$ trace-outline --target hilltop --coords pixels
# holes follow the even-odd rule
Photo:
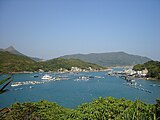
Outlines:
[[[24,56],[26,56],[26,55],[23,54],[17,50],[12,46],[7,47],[9,48],[2,49],[1,47],[0,51],[6,51],[12,54]],[[37,61],[42,61],[42,59],[34,57],[30,57],[32,60]],[[29,56],[27,56],[27,57],[28,57]]]
[[[13,46],[9,46],[8,48],[2,50],[5,51],[10,52],[10,53],[18,55],[22,55],[25,56],[25,55],[16,50]]]
[[[140,56],[136,55],[129,54],[124,52],[109,52],[107,53],[99,53],[83,54],[79,54],[67,55],[60,57],[63,58],[69,59],[71,58],[76,59],[80,59],[86,62],[94,63],[102,66],[128,66],[137,64],[141,64],[151,60],[150,58]]]

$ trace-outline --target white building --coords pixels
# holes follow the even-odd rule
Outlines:
[[[81,68],[75,67],[71,67],[71,71],[74,72],[81,72],[83,70]]]

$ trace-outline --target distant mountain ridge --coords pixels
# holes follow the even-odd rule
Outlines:
[[[102,66],[106,67],[115,66],[129,66],[138,64],[142,64],[151,60],[150,58],[137,55],[134,55],[123,52],[110,52],[106,53],[96,53],[84,54],[80,54],[66,55],[58,58],[73,59],[79,59],[83,61],[96,64]],[[11,46],[5,49],[0,49],[0,51],[6,51],[13,54],[18,55],[25,56],[27,56],[18,51],[12,46]],[[33,57],[29,57],[33,60],[36,61],[42,61],[42,59],[37,58]]]
[[[138,55],[134,55],[123,52],[109,52],[107,53],[99,53],[83,54],[79,54],[67,55],[60,57],[62,58],[69,59],[73,58],[71,59],[80,59],[86,62],[88,62],[100,65],[101,66],[109,66],[107,67],[114,66],[128,66],[138,64],[142,64],[146,62],[151,60],[151,59],[147,57],[143,57]]]
[[[18,51],[12,46],[8,46],[10,47],[4,49],[0,49],[0,51],[6,51],[12,54],[25,56],[27,55],[25,55]],[[42,59],[34,57],[30,57],[32,60],[37,61],[42,61]],[[27,57],[28,57],[29,56],[27,56]]]

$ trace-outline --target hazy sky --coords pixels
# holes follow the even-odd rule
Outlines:
[[[68,54],[83,53],[95,53],[108,52],[123,51],[131,54],[135,54],[149,57],[156,60],[160,60],[160,0],[91,0],[24,0],[0,0],[0,48],[5,48],[12,45],[19,51],[29,56],[33,56],[45,59],[53,58]]]

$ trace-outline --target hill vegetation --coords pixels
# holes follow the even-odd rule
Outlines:
[[[148,71],[147,77],[156,78],[156,79],[160,79],[160,62],[158,61],[149,61],[143,64],[138,64],[133,67],[133,70],[138,71],[144,70],[146,68]]]
[[[123,99],[116,99],[111,97],[103,98],[99,97],[101,98],[96,99],[89,103],[85,103],[79,106],[75,109],[71,109],[62,107],[55,103],[46,101],[35,102],[17,103],[13,104],[10,108],[10,112],[8,113],[4,113],[1,117],[2,119],[9,120],[15,119],[22,120],[26,119],[33,120],[41,120],[39,119],[46,120],[76,120],[74,119],[81,120],[154,120],[159,119],[160,115],[160,100],[157,100],[157,104],[156,105],[146,104],[139,101],[131,102],[133,101],[126,100],[122,98]]]
[[[0,70],[1,74],[3,72],[7,73],[5,72],[15,72],[26,71],[30,71],[31,69],[30,67],[37,62],[35,62],[35,61],[30,58],[25,56],[12,54],[6,51],[0,51]]]
[[[83,54],[78,54],[70,55],[62,56],[62,58],[66,58],[69,59],[71,58],[76,59],[80,59],[86,62],[94,63],[102,66],[126,66],[140,64],[144,63],[151,60],[150,58],[144,57],[141,56],[128,54],[124,52],[112,52],[108,53],[99,53]]]
[[[75,67],[75,66],[80,68],[82,69],[86,69],[86,70],[90,67],[94,69],[99,70],[102,68],[105,68],[98,65],[92,63],[88,63],[78,59],[67,59],[61,58],[57,58],[55,59],[54,59],[44,62],[46,65],[47,67],[48,65],[48,69],[52,70],[56,70],[61,68],[65,68],[65,69],[69,70],[72,68],[70,67]]]
[[[26,56],[20,55],[11,54],[11,53],[4,51],[0,51],[0,73],[16,72],[29,71],[39,71],[39,69],[41,69],[45,71],[56,71],[61,68],[63,68],[69,70],[72,68],[70,67],[78,67],[82,69],[89,69],[87,68],[91,67],[98,70],[102,68],[104,68],[100,66],[95,64],[89,63],[76,59],[67,59],[59,58],[46,61],[42,62],[37,62]]]
[[[116,66],[127,66],[139,64],[142,64],[146,62],[151,60],[150,58],[144,57],[141,56],[128,54],[124,52],[110,52],[108,53],[98,53],[84,54],[80,54],[68,55],[60,57],[60,58],[71,59],[79,59],[86,62],[97,64],[101,66],[110,66],[108,67],[113,66],[111,67]],[[5,49],[0,49],[0,51],[6,51],[13,54],[25,56],[27,56],[18,51],[12,46],[11,46]],[[37,58],[33,57],[29,57],[33,60],[39,62],[43,61],[44,60]]]

